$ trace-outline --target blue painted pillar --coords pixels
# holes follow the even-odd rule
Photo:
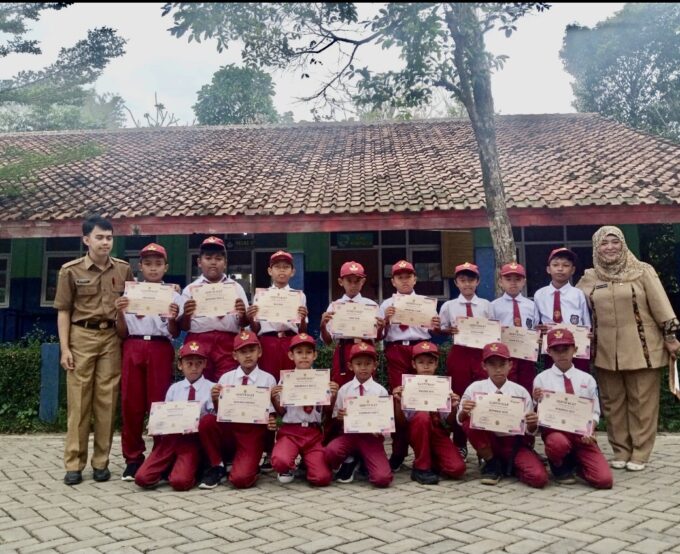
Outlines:
[[[39,418],[44,421],[51,423],[55,422],[57,417],[59,402],[59,382],[60,374],[62,370],[60,366],[60,351],[59,344],[53,343],[45,343],[41,345],[41,378],[40,395]]]

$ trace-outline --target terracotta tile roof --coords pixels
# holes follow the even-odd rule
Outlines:
[[[467,120],[434,120],[403,123],[350,124],[332,123],[263,127],[202,127],[8,134],[0,135],[0,165],[7,165],[15,148],[46,153],[65,146],[94,143],[104,148],[102,154],[85,160],[40,169],[21,185],[23,192],[19,197],[0,197],[0,222],[76,220],[92,210],[113,218],[188,216],[309,215],[480,210],[484,202],[476,143]],[[678,205],[680,201],[680,146],[633,130],[593,114],[499,116],[497,125],[498,143],[508,203],[511,208],[557,208],[596,205]]]

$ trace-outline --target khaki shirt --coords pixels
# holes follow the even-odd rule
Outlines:
[[[87,253],[85,256],[66,263],[61,268],[59,273],[54,307],[58,310],[71,311],[71,322],[86,320],[114,320],[116,317],[115,300],[124,293],[125,281],[134,281],[132,270],[126,261],[110,257],[104,270],[97,267]]]
[[[645,263],[643,273],[639,279],[628,282],[619,282],[601,281],[593,269],[588,269],[577,285],[585,294],[593,313],[594,347],[594,365],[599,368],[610,370],[632,370],[663,367],[668,364],[668,354],[664,344],[662,328],[664,323],[675,318],[673,309],[654,268]]]

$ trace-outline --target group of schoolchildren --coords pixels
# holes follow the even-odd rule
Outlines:
[[[329,387],[332,402],[327,406],[282,406],[280,370],[312,369],[317,357],[316,339],[307,333],[307,311],[303,294],[298,313],[300,324],[257,321],[257,305],[250,306],[242,287],[227,276],[226,248],[221,238],[209,237],[201,245],[198,260],[201,276],[175,296],[168,317],[126,314],[127,298],[117,299],[117,330],[123,341],[122,400],[123,423],[122,446],[126,466],[122,479],[150,488],[165,480],[176,490],[216,488],[226,477],[235,488],[253,487],[260,473],[275,470],[282,484],[304,477],[313,486],[352,482],[355,473],[364,473],[374,486],[388,487],[412,447],[414,456],[411,478],[423,484],[437,484],[441,477],[458,478],[465,474],[468,440],[481,461],[481,483],[495,485],[503,475],[512,475],[532,487],[543,487],[550,481],[544,462],[534,450],[535,435],[541,433],[550,470],[558,483],[573,484],[577,475],[596,488],[611,488],[612,473],[594,438],[540,427],[535,410],[545,391],[565,392],[594,399],[593,429],[600,417],[597,387],[586,366],[577,367],[575,339],[569,329],[547,329],[553,323],[591,324],[584,294],[569,283],[575,270],[576,254],[563,247],[551,252],[547,268],[552,283],[538,291],[533,302],[521,294],[526,278],[524,267],[514,262],[501,267],[500,285],[505,294],[491,303],[475,295],[481,277],[477,266],[469,262],[455,267],[455,283],[461,295],[444,303],[429,329],[390,322],[396,314],[392,296],[379,305],[360,294],[366,278],[362,265],[351,260],[342,265],[338,281],[345,294],[337,301],[375,305],[377,340],[349,339],[333,336],[333,302],[322,316],[320,334],[324,344],[335,344]],[[512,358],[506,345],[497,341],[479,349],[456,345],[457,317],[481,317],[498,320],[503,325],[547,330],[546,370],[536,375],[535,363]],[[424,412],[402,409],[402,374],[434,375],[439,365],[439,350],[430,333],[454,336],[446,362],[446,372],[451,378],[451,412]],[[201,416],[197,434],[155,436],[150,456],[144,457],[143,422],[152,402],[194,400],[201,402]],[[470,427],[476,392],[523,397],[526,406],[525,435],[506,435]],[[387,458],[381,434],[342,432],[348,397],[393,396],[395,419],[391,456]],[[267,425],[219,422],[215,414],[222,385],[254,385],[272,390]],[[233,283],[239,296],[231,313],[215,317],[199,316],[190,290],[194,284]],[[168,266],[165,248],[152,242],[139,252],[142,280],[161,283]],[[271,256],[268,271],[274,287],[288,289],[295,270],[292,254],[279,250]],[[392,266],[392,284],[399,295],[415,294],[416,272],[412,264],[403,259]],[[174,351],[170,340],[182,330],[188,332],[177,363],[185,379],[172,384]],[[387,390],[375,380],[378,363],[376,342],[382,340],[387,367]]]

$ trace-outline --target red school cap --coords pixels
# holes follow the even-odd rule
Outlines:
[[[297,346],[303,344],[307,344],[311,346],[316,350],[316,343],[315,339],[311,335],[304,333],[299,333],[292,338],[289,346],[289,350],[293,350]]]
[[[342,278],[353,275],[362,278],[366,278],[364,267],[357,262],[353,261],[349,261],[344,263],[341,267],[340,272],[340,278]]]
[[[570,330],[566,329],[558,328],[560,329],[551,329],[547,334],[547,347],[550,348],[555,346],[564,345],[571,345],[575,346],[575,339],[573,334]]]
[[[526,273],[525,269],[522,265],[514,262],[503,265],[501,268],[500,275],[503,276],[515,274],[515,275],[519,275],[526,278]]]
[[[244,330],[237,334],[234,340],[233,350],[236,351],[246,346],[251,345],[261,345],[255,333],[245,330]]]
[[[377,353],[374,346],[365,342],[361,342],[353,345],[350,351],[349,357],[349,361],[358,356],[365,355],[371,356],[372,358],[377,360]]]
[[[401,260],[397,262],[392,266],[392,277],[400,273],[404,273],[406,272],[415,274],[416,273],[413,265],[409,262],[405,260]]]
[[[417,344],[413,347],[412,352],[412,359],[415,359],[417,356],[425,354],[430,355],[436,358],[439,358],[439,354],[438,347],[434,344],[428,341],[424,341]]]
[[[179,357],[180,359],[190,355],[200,356],[201,357],[206,358],[208,357],[204,347],[199,343],[195,341],[191,341],[186,343],[180,348],[179,353]]]
[[[454,278],[459,273],[464,271],[471,272],[479,276],[480,274],[478,266],[474,264],[469,262],[464,263],[456,266],[454,272]]]
[[[496,342],[485,345],[482,352],[482,361],[486,361],[489,357],[497,356],[506,359],[510,359],[511,357],[508,347],[504,344],[500,342]]]
[[[209,236],[201,242],[200,248],[204,248],[221,249],[226,251],[225,243],[221,238],[213,236]]]
[[[155,255],[162,256],[167,262],[167,253],[164,247],[158,244],[154,243],[150,243],[142,248],[140,251],[140,257],[150,256]]]
[[[288,263],[293,267],[293,258],[292,254],[282,250],[278,250],[278,251],[271,255],[269,263],[270,267],[279,262],[284,262]]]
[[[573,264],[576,264],[578,257],[575,252],[565,247],[561,247],[555,249],[550,252],[548,259],[548,264],[555,256],[565,257],[569,259]]]

